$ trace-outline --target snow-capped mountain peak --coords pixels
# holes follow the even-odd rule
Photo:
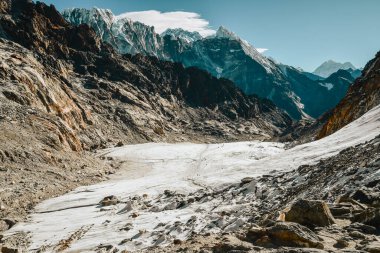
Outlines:
[[[159,34],[155,33],[154,27],[143,24],[139,22],[135,22],[128,18],[122,15],[118,16],[114,15],[111,10],[95,8],[89,9],[76,8],[64,10],[62,14],[65,19],[72,23],[77,25],[85,23],[92,27],[99,36],[106,42],[110,44],[121,53],[126,54],[124,53],[135,54],[140,53],[154,56],[165,59],[167,58],[163,52],[162,39]]]
[[[220,38],[225,38],[233,40],[240,40],[240,39],[236,34],[231,31],[229,31],[226,27],[222,26],[220,26],[215,35],[215,37]]]
[[[73,8],[64,10],[62,14],[66,19],[72,23],[81,24],[86,23],[90,25],[94,23],[93,28],[102,38],[106,30],[110,29],[115,19],[115,17],[110,9],[102,9],[95,7],[90,9],[80,8]]]
[[[326,78],[332,74],[336,72],[341,69],[346,70],[350,69],[355,70],[356,70],[355,66],[353,66],[353,64],[349,62],[342,63],[336,62],[332,60],[328,60],[319,66],[313,73],[319,76]]]
[[[187,31],[181,28],[169,29],[161,34],[157,34],[152,26],[133,21],[126,15],[114,16],[111,11],[95,8],[90,10],[82,9],[71,9],[64,12],[63,16],[70,22],[77,25],[87,23],[99,34],[102,39],[112,45],[121,53],[137,54],[138,53],[157,57],[162,60],[180,62],[187,67],[197,67],[206,71],[219,78],[223,77],[234,81],[237,86],[247,94],[253,94],[270,99],[278,106],[286,111],[295,119],[300,119],[306,114],[316,117],[320,116],[322,109],[307,103],[310,92],[302,92],[307,81],[309,88],[315,90],[323,100],[326,96],[321,96],[330,88],[334,92],[333,86],[322,87],[317,83],[303,79],[302,71],[282,66],[274,60],[264,55],[251,44],[221,25],[214,35],[203,38],[199,33]],[[330,61],[326,63],[332,65],[336,62]]]
[[[178,38],[189,43],[202,39],[202,36],[197,32],[192,32],[185,30],[181,28],[177,28],[173,29],[168,29],[160,35],[163,37],[166,36],[170,36],[174,38]]]

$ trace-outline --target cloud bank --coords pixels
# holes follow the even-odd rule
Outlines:
[[[198,32],[204,37],[212,35],[216,33],[216,31],[210,28],[209,21],[202,18],[200,14],[192,12],[177,11],[171,12],[162,12],[155,10],[147,10],[149,11],[130,12],[124,13],[120,15],[116,16],[116,19],[126,18],[143,23],[150,26],[154,26],[156,32],[160,34],[168,29],[181,28],[188,31],[193,32]],[[269,49],[265,48],[255,48],[260,53],[265,53]]]
[[[266,48],[256,48],[256,50],[260,53],[264,53],[269,50]]]
[[[211,35],[216,32],[209,27],[209,22],[201,17],[200,14],[192,12],[174,11],[176,12],[162,12],[154,10],[148,10],[150,11],[132,12],[128,12],[117,16],[117,19],[124,18],[128,18],[134,21],[138,21],[147,25],[154,26],[157,33],[161,33],[168,29],[181,28],[188,31],[195,32],[199,32],[203,37]]]

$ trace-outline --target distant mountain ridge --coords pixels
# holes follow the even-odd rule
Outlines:
[[[180,29],[171,29],[160,35],[155,33],[153,27],[113,15],[111,11],[94,8],[90,10],[82,9],[70,9],[63,12],[65,19],[72,23],[77,25],[85,23],[92,27],[102,39],[110,44],[121,53],[135,54],[139,53],[156,57],[160,59],[182,63],[186,67],[197,67],[207,71],[216,77],[230,79],[245,93],[249,95],[254,94],[271,100],[280,108],[284,110],[295,120],[311,117],[316,118],[336,105],[335,100],[330,97],[337,97],[336,90],[320,84],[320,80],[312,80],[308,77],[304,79],[304,74],[300,71],[284,65],[277,63],[272,59],[264,56],[255,48],[225,27],[220,27],[214,35],[204,38],[198,34]],[[303,92],[304,88],[295,88],[303,85],[299,79],[308,81],[306,85],[314,92]],[[287,72],[290,69],[298,74],[290,77]],[[316,101],[315,96],[321,99]],[[339,91],[338,95],[344,96]]]
[[[347,70],[351,69],[353,71],[357,70],[357,69],[353,64],[349,62],[341,63],[336,62],[332,60],[328,60],[319,66],[313,73],[313,74],[326,78],[328,77],[339,70]]]

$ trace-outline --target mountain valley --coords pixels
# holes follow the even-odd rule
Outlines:
[[[74,8],[60,12],[53,5],[25,0],[0,0],[0,253],[19,252],[164,252],[211,253],[276,252],[281,253],[380,252],[380,52],[360,70],[351,65],[327,61],[314,74],[275,61],[223,26],[213,35],[207,37],[179,28],[157,34],[154,27],[113,14],[111,10]]]

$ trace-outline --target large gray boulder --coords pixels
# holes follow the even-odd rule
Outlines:
[[[280,246],[296,247],[313,248],[318,248],[322,250],[323,246],[318,237],[315,233],[306,227],[296,223],[288,222],[279,222],[268,228],[256,228],[249,230],[246,236],[247,241],[251,242],[255,245],[264,247],[273,248]]]
[[[268,233],[269,237],[273,240],[274,244],[281,246],[299,247],[316,248],[323,248],[323,246],[315,233],[309,229],[303,226],[296,223],[288,222],[279,222],[273,226],[268,229]]]
[[[285,214],[285,221],[298,223],[305,226],[312,227],[322,227],[331,225],[335,223],[334,217],[332,215],[327,205],[324,201],[318,200],[309,200],[301,199],[296,201]]]

